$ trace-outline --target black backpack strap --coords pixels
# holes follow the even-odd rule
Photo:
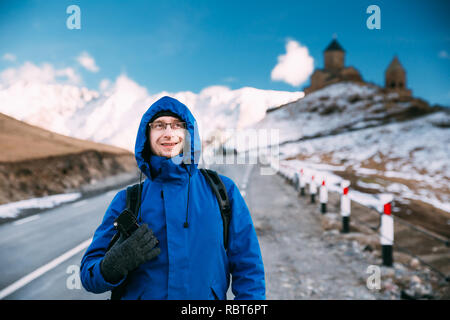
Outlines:
[[[216,196],[220,209],[223,222],[223,227],[224,243],[225,251],[228,246],[228,233],[229,225],[231,218],[231,207],[226,188],[217,172],[207,169],[202,168],[200,170],[205,177],[211,187],[213,191]]]
[[[126,192],[126,209],[130,210],[132,212],[136,219],[137,219],[138,215],[138,211],[140,206],[140,202],[137,201],[140,199],[140,195],[141,189],[142,191],[142,184],[138,184],[136,184],[131,186],[127,187]],[[120,234],[117,232],[113,237],[110,242],[106,250],[106,251],[110,251],[109,250],[119,238]],[[139,190],[139,185],[141,186]]]
[[[127,188],[126,193],[127,191],[126,204],[126,208],[128,208],[134,215],[136,218],[138,215],[138,211],[140,207],[140,196],[142,188],[142,184],[138,183],[128,187]]]

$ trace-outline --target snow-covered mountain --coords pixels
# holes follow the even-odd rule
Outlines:
[[[100,91],[92,90],[72,84],[61,84],[54,81],[21,80],[6,84],[0,85],[0,112],[34,125],[62,134],[74,137],[118,146],[133,151],[137,129],[142,115],[153,102],[165,95],[169,95],[186,104],[191,110],[198,121],[201,137],[206,140],[217,129],[225,129],[241,128],[254,124],[263,118],[267,109],[283,104],[297,100],[303,97],[303,92],[285,92],[252,88],[247,87],[235,90],[222,86],[214,86],[206,88],[197,94],[189,91],[175,93],[165,92],[150,94],[146,88],[136,83],[125,75],[120,75],[114,83],[103,82]]]
[[[99,92],[82,87],[79,87],[75,85],[65,84],[19,81],[8,87],[0,89],[0,112],[31,124],[39,126],[45,129],[66,135],[72,135],[65,124],[67,119],[79,109],[84,107],[86,103],[99,96]]]

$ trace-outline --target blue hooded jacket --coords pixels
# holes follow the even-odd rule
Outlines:
[[[179,300],[202,299],[225,299],[232,275],[232,291],[236,299],[265,299],[265,281],[263,264],[259,245],[249,210],[237,187],[231,179],[222,175],[220,176],[227,190],[232,208],[232,213],[229,228],[228,250],[224,247],[223,224],[217,199],[208,183],[197,167],[201,152],[201,144],[196,121],[187,107],[177,100],[169,97],[163,97],[154,103],[143,116],[138,130],[135,148],[135,155],[139,169],[148,177],[143,184],[141,199],[142,203],[138,218],[150,228],[158,239],[161,252],[156,258],[141,265],[129,274],[129,281],[122,299],[170,299]],[[126,206],[126,190],[121,190],[114,198],[107,209],[102,222],[95,232],[92,242],[82,258],[80,270],[81,281],[85,289],[91,292],[98,293],[109,291],[121,283],[113,284],[105,280],[100,271],[100,263],[104,256],[109,243],[116,231],[113,226],[113,222]],[[171,159],[152,155],[150,151],[146,131],[151,118],[160,111],[170,111],[178,115],[187,125],[186,144],[183,153]]]

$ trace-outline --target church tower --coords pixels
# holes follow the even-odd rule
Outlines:
[[[344,66],[345,51],[337,41],[335,37],[332,41],[324,51],[324,67],[325,71],[334,72],[342,70]]]
[[[351,66],[345,66],[345,51],[336,39],[336,35],[334,35],[332,40],[324,51],[324,69],[315,69],[310,79],[310,86],[304,89],[305,94],[308,94],[314,91],[335,83],[342,82],[351,82],[362,83],[364,82],[358,70]]]
[[[390,91],[395,91],[403,95],[411,96],[411,91],[406,88],[406,72],[396,55],[389,65],[385,72],[385,88]]]

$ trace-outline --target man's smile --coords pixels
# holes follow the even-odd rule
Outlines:
[[[180,143],[178,142],[163,142],[165,143],[160,143],[161,146],[168,149],[171,148],[172,148],[178,144]]]

